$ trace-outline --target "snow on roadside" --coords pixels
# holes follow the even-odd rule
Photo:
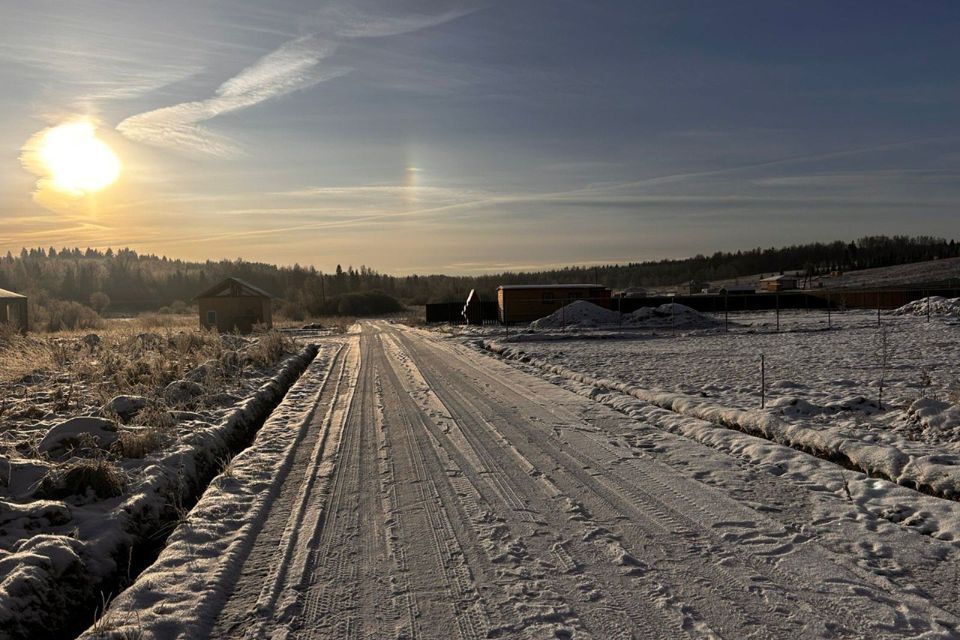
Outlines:
[[[596,377],[529,355],[518,348],[483,339],[479,344],[484,348],[503,357],[530,364],[544,372],[592,387],[596,393],[615,391],[683,416],[696,418],[723,428],[734,429],[803,451],[857,470],[941,497],[955,500],[960,498],[960,460],[955,456],[943,455],[941,449],[931,447],[918,451],[918,445],[893,438],[881,443],[871,438],[859,438],[848,430],[819,424],[815,429],[801,421],[788,423],[772,411],[729,408],[706,399],[679,393],[650,390],[617,380]]]
[[[157,561],[141,574],[136,582],[115,599],[100,622],[80,637],[89,639],[141,637],[198,638],[198,629],[217,613],[218,599],[240,566],[292,464],[296,446],[303,438],[312,419],[318,398],[329,381],[332,367],[343,346],[336,347],[324,347],[260,429],[255,442],[232,460],[229,469],[214,480],[196,505],[171,534]]]
[[[75,607],[126,576],[136,549],[154,544],[158,534],[169,521],[176,521],[185,502],[196,495],[241,442],[248,438],[318,353],[313,344],[286,359],[275,376],[213,426],[199,427],[153,458],[122,496],[88,505],[49,501],[34,501],[20,506],[12,503],[0,505],[0,523],[5,536],[17,540],[0,553],[0,639],[29,637],[64,624],[75,624]],[[36,528],[39,524],[46,531],[69,524],[73,532],[64,534],[23,535],[27,527]]]

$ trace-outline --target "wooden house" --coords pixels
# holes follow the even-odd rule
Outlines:
[[[233,332],[250,333],[256,325],[272,328],[272,296],[258,287],[237,278],[230,277],[195,297],[198,303],[200,326],[205,329],[215,329],[221,332]]]
[[[28,300],[26,296],[2,289],[0,289],[0,324],[7,324],[15,326],[19,330],[25,333],[28,329]]]
[[[506,324],[521,322],[530,322],[545,316],[576,300],[586,300],[601,307],[609,308],[612,293],[609,288],[592,284],[560,284],[556,285],[503,285],[498,288],[498,312],[500,322]]]

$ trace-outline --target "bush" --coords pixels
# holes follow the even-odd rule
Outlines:
[[[91,294],[89,302],[91,307],[99,314],[102,314],[110,304],[111,300],[105,293],[98,291]]]
[[[300,322],[306,318],[306,312],[301,305],[287,301],[278,311],[278,315],[281,317],[291,321]]]
[[[31,315],[33,319],[32,326],[37,330],[51,332],[74,330],[83,330],[98,329],[103,327],[103,321],[94,309],[80,303],[49,298],[41,298],[32,305]]]

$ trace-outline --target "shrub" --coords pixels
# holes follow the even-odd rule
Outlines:
[[[31,304],[32,325],[35,330],[53,332],[61,331],[98,329],[103,327],[103,321],[94,309],[79,303],[71,301],[65,301],[52,298],[41,297]]]

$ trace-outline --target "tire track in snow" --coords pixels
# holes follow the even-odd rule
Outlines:
[[[546,452],[573,476],[575,483],[591,484],[611,489],[609,504],[615,513],[625,505],[640,504],[645,508],[632,509],[631,517],[659,522],[663,551],[713,557],[720,552],[713,588],[740,584],[747,594],[731,592],[727,596],[737,609],[740,603],[760,599],[773,601],[773,610],[785,614],[798,605],[808,612],[800,617],[808,622],[822,621],[826,611],[832,633],[856,635],[869,628],[878,635],[922,632],[930,623],[915,616],[915,610],[931,609],[930,603],[911,594],[896,594],[910,605],[897,607],[889,592],[897,588],[887,580],[868,573],[817,546],[781,542],[788,532],[759,514],[720,497],[702,485],[678,477],[674,470],[658,463],[653,465],[657,473],[630,478],[615,469],[625,459],[634,469],[650,461],[624,457],[622,450],[610,455],[597,454],[598,444],[609,440],[610,435],[593,433],[591,429],[565,429],[566,434],[575,434],[577,441],[562,447],[551,441],[551,432],[543,421],[529,420],[530,430],[518,430],[510,421],[521,408],[526,413],[548,412],[555,424],[570,424],[570,413],[538,398],[529,388],[522,393],[446,345],[412,339],[405,332],[404,343],[418,345],[413,350],[416,360],[438,366],[437,391],[457,393],[455,385],[443,384],[442,380],[467,380],[497,396],[495,400],[479,394],[467,394],[468,412],[501,414],[502,432],[514,431],[511,440],[521,447],[525,442],[534,454]],[[735,526],[728,514],[716,514],[720,504],[733,511],[741,509],[749,516],[748,536],[720,531]],[[771,626],[769,611],[754,605],[747,618]],[[671,542],[677,533],[695,536],[695,546],[684,549]],[[841,574],[836,588],[807,565]],[[766,554],[758,543],[756,551],[741,552],[751,537],[757,540],[768,537]],[[665,475],[684,482],[686,491],[679,491],[659,479]],[[711,566],[703,564],[689,582],[702,583]],[[659,481],[660,494],[636,491],[647,484],[656,487]],[[686,517],[687,510],[708,515],[699,522]],[[645,527],[637,532],[639,545],[649,533]],[[441,351],[450,358],[431,357],[429,351]],[[563,456],[573,457],[574,464],[562,464]],[[743,627],[735,627],[739,636],[747,635]],[[531,437],[531,430],[541,431],[539,439]],[[805,634],[815,635],[819,632],[807,627]],[[724,564],[732,564],[737,571],[728,571]],[[808,589],[797,589],[797,580]],[[766,635],[764,629],[755,629],[759,635]],[[952,618],[944,612],[940,612],[945,620]],[[945,629],[934,621],[933,628]]]
[[[419,356],[414,361],[401,355],[396,356],[406,367],[416,386],[427,389],[420,396],[433,395],[433,409],[455,417],[449,430],[435,434],[439,441],[446,441],[452,455],[460,458],[461,467],[479,487],[486,485],[490,503],[495,507],[505,493],[517,499],[501,501],[500,516],[524,549],[523,572],[513,578],[522,589],[533,589],[542,599],[515,598],[515,604],[521,611],[521,622],[528,627],[539,627],[540,634],[555,632],[560,635],[571,629],[580,634],[619,638],[623,637],[674,638],[680,624],[666,621],[655,607],[637,596],[635,583],[626,569],[610,561],[603,549],[582,540],[590,527],[590,522],[582,523],[558,507],[557,502],[563,497],[555,486],[535,469],[534,465],[517,450],[506,445],[479,412],[464,409],[461,404],[446,394],[449,383],[441,390],[418,365],[427,366]],[[446,438],[453,429],[462,429],[463,438]],[[470,467],[470,459],[482,461],[480,468]],[[532,519],[519,517],[522,513],[532,515]],[[470,451],[462,451],[464,440]]]
[[[298,444],[293,463],[278,497],[270,507],[263,530],[259,534],[244,562],[239,576],[210,633],[211,638],[234,638],[243,633],[248,635],[275,617],[271,609],[277,602],[267,598],[267,587],[280,588],[290,565],[290,554],[295,548],[290,536],[300,530],[290,526],[295,514],[303,514],[302,499],[298,497],[302,482],[312,474],[312,462],[324,448],[329,432],[329,420],[333,405],[340,397],[343,383],[349,376],[350,345],[341,345],[332,359],[317,401],[314,416],[302,441]]]

